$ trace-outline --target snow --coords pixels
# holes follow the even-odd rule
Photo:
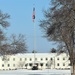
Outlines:
[[[52,69],[48,70],[50,69],[46,70],[25,70],[19,69],[21,70],[16,70],[4,71],[0,71],[0,75],[71,75],[71,71],[69,70],[50,70]]]

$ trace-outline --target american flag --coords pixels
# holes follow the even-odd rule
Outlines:
[[[33,7],[32,19],[34,23],[35,17],[35,8]]]

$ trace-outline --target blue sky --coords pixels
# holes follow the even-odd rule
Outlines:
[[[54,43],[50,42],[45,38],[42,37],[44,34],[39,26],[39,21],[44,18],[43,11],[43,9],[48,9],[50,1],[51,0],[0,0],[0,10],[4,13],[8,13],[10,15],[10,19],[8,21],[10,22],[10,26],[11,27],[7,28],[6,32],[8,36],[9,36],[14,33],[14,34],[18,34],[20,33],[25,35],[26,37],[26,41],[29,53],[30,51],[31,53],[34,48],[34,25],[32,21],[32,14],[33,8],[33,4],[35,4],[36,17],[35,21],[36,29],[36,51],[39,52],[49,52],[51,48],[55,47],[53,48],[57,47],[56,46]]]

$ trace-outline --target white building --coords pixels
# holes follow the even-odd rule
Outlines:
[[[30,69],[34,66],[34,62],[38,67],[38,69],[70,69],[70,63],[69,56],[65,53],[58,54],[56,53],[34,53],[36,54],[32,53],[27,53],[23,54],[19,54],[13,55],[8,55],[4,57],[5,56],[0,56],[0,70],[7,70],[22,69]]]

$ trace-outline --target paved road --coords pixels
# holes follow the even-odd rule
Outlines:
[[[0,71],[0,75],[70,75],[71,73],[71,71],[69,70],[34,70],[36,71],[28,70],[15,70],[11,71]]]

